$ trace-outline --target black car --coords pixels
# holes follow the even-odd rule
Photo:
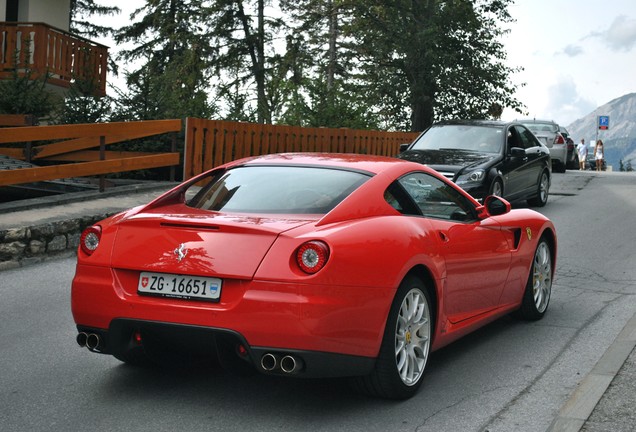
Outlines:
[[[551,162],[549,149],[537,139],[531,131],[520,123],[482,120],[459,120],[436,123],[424,132],[411,144],[403,145],[400,150],[399,158],[424,164],[436,170],[460,186],[479,201],[489,195],[499,195],[510,201],[525,199],[530,205],[542,207],[547,203],[551,181]]]

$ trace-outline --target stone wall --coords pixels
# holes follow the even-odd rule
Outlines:
[[[49,222],[34,226],[0,230],[0,271],[10,269],[41,262],[48,259],[73,256],[77,250],[81,233],[85,228],[111,215],[109,214],[100,214],[68,220]]]

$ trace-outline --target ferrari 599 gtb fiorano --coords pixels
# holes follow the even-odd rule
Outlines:
[[[353,377],[361,389],[380,397],[403,399],[412,396],[419,387],[431,352],[510,312],[530,321],[542,318],[548,308],[555,265],[557,241],[553,223],[532,209],[512,209],[505,199],[491,195],[481,204],[442,175],[420,164],[396,159],[348,154],[278,154],[240,160],[215,168],[182,184],[147,204],[108,218],[83,231],[72,289],[72,313],[78,329],[77,342],[94,352],[112,355],[123,362],[138,365],[171,362],[175,354],[215,354],[221,365],[237,370],[303,377]]]

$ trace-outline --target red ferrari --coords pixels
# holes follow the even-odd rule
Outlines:
[[[429,353],[510,312],[530,321],[542,318],[548,306],[555,264],[557,243],[554,225],[543,215],[528,209],[512,209],[502,197],[488,196],[483,205],[438,173],[420,164],[389,158],[347,154],[278,154],[240,160],[213,169],[184,183],[146,205],[112,216],[85,230],[81,237],[76,273],[72,283],[72,311],[78,330],[77,343],[96,353],[110,354],[129,364],[172,363],[176,355],[215,354],[222,365],[235,370],[310,377],[353,377],[361,390],[380,397],[403,399],[412,396],[421,384]]]

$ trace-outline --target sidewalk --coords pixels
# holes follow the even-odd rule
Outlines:
[[[636,314],[635,314],[589,374],[584,379],[560,410],[549,430],[553,432],[607,432],[636,431],[636,343]],[[145,204],[176,185],[176,183],[159,183],[142,186],[116,188],[101,194],[97,192],[85,192],[11,203],[0,203],[0,231],[22,228],[53,222],[58,222],[81,217],[89,218],[101,215],[112,214],[139,205]]]

